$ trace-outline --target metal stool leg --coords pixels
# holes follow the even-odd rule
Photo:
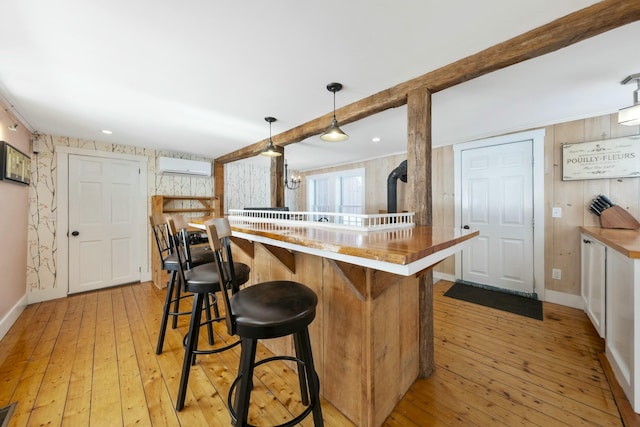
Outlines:
[[[187,385],[190,371],[191,363],[195,356],[194,351],[197,345],[197,337],[199,333],[202,309],[204,302],[205,295],[197,293],[198,294],[194,294],[193,306],[184,358],[176,405],[176,409],[179,411],[184,407]]]
[[[207,294],[205,304],[206,302],[205,311],[207,329],[208,341],[210,345],[214,345],[214,339],[212,321],[211,309],[210,298],[210,294]]]
[[[180,297],[181,297],[182,279],[178,278],[179,283],[175,284],[175,278],[169,280],[174,282],[173,286],[175,289],[174,307],[173,310],[175,314],[179,312]],[[172,323],[172,330],[177,328],[178,315],[173,316]],[[170,275],[174,276],[177,274],[173,270]]]
[[[252,385],[253,374],[257,345],[257,340],[254,339],[242,338],[241,343],[241,351],[238,375],[240,376],[239,385],[236,390],[234,405],[234,409],[236,414],[236,419],[232,420],[234,425],[239,427],[243,427],[247,425],[248,415]]]
[[[303,357],[302,358],[305,364],[307,379],[309,383],[310,399],[310,404],[313,405],[313,412],[314,426],[317,427],[324,426],[321,408],[320,391],[319,379],[315,370],[308,329],[305,328],[296,334],[299,338]]]
[[[158,355],[162,353],[164,340],[168,321],[168,317],[170,312],[171,301],[173,297],[176,279],[176,271],[171,271],[167,289],[165,301],[158,339],[156,350],[156,354]],[[174,323],[176,320],[176,316],[174,316]]]
[[[303,405],[308,406],[309,404],[309,396],[306,375],[306,366],[302,363],[298,362],[297,367],[300,385],[301,399]],[[298,334],[294,334],[294,341],[296,356],[299,360],[304,360],[304,354],[300,342],[302,338]]]

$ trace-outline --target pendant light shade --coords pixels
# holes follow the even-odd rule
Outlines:
[[[637,88],[634,92],[634,103],[632,106],[619,110],[618,116],[618,120],[619,124],[631,126],[640,125],[640,102],[639,98],[640,86],[640,73],[634,74],[627,77],[620,84],[626,84],[635,81],[637,84]]]
[[[269,141],[266,147],[262,150],[260,154],[266,156],[273,157],[277,157],[282,155],[282,153],[278,151],[277,150],[273,143],[271,133],[271,123],[275,122],[277,119],[273,117],[265,117],[265,122],[266,120],[269,124],[269,130],[270,128],[269,137]]]
[[[327,90],[333,93],[334,106],[333,111],[333,117],[332,121],[330,125],[320,137],[320,139],[330,142],[338,142],[343,141],[349,138],[347,134],[342,131],[339,126],[336,118],[335,109],[335,93],[341,90],[343,86],[339,83],[331,83],[327,85]]]

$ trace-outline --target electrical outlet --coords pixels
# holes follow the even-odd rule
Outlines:
[[[561,280],[561,270],[559,269],[552,269],[552,278],[556,280]]]
[[[561,218],[562,216],[562,208],[560,207],[553,207],[552,210],[552,217],[555,218]]]

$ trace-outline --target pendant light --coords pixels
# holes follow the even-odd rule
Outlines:
[[[640,73],[634,74],[627,77],[620,84],[627,84],[634,81],[636,82],[638,87],[633,93],[634,99],[634,103],[632,106],[619,110],[618,115],[618,120],[619,124],[631,126],[640,125],[640,102],[639,98],[640,86]]]
[[[343,86],[339,83],[333,83],[327,84],[327,90],[333,93],[334,106],[333,111],[333,117],[332,121],[330,125],[319,138],[323,140],[331,142],[339,142],[348,139],[348,135],[346,134],[339,128],[335,113],[336,108],[335,105],[335,93],[341,90]]]
[[[262,150],[260,154],[266,156],[273,157],[277,157],[282,155],[282,153],[278,151],[277,150],[273,143],[271,133],[271,124],[277,120],[276,118],[272,117],[267,117],[263,118],[269,123],[269,130],[270,128],[269,137],[269,141],[265,149]]]

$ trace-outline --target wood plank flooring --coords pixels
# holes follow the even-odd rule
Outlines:
[[[214,355],[199,357],[197,365],[192,368],[185,409],[179,413],[174,410],[183,353],[181,339],[187,328],[187,318],[180,319],[178,330],[168,330],[163,355],[155,356],[155,345],[164,293],[149,282],[72,296],[29,306],[0,343],[0,406],[18,402],[9,426],[105,426],[109,425],[178,426],[230,426],[226,397],[237,368],[239,348]],[[545,318],[543,322],[443,297],[451,282],[438,282],[434,290],[435,350],[436,370],[430,378],[417,380],[386,421],[384,427],[457,425],[464,426],[527,426],[584,425],[621,426],[622,422],[599,360],[604,344],[581,311],[544,303]],[[296,375],[285,364],[269,363],[256,370],[255,393],[252,397],[251,422],[258,425],[279,424],[301,409]],[[354,425],[328,402],[322,401],[326,427]],[[216,325],[217,338],[225,340],[223,325]],[[270,353],[263,347],[258,351],[263,358]],[[302,425],[312,426],[311,419]]]

